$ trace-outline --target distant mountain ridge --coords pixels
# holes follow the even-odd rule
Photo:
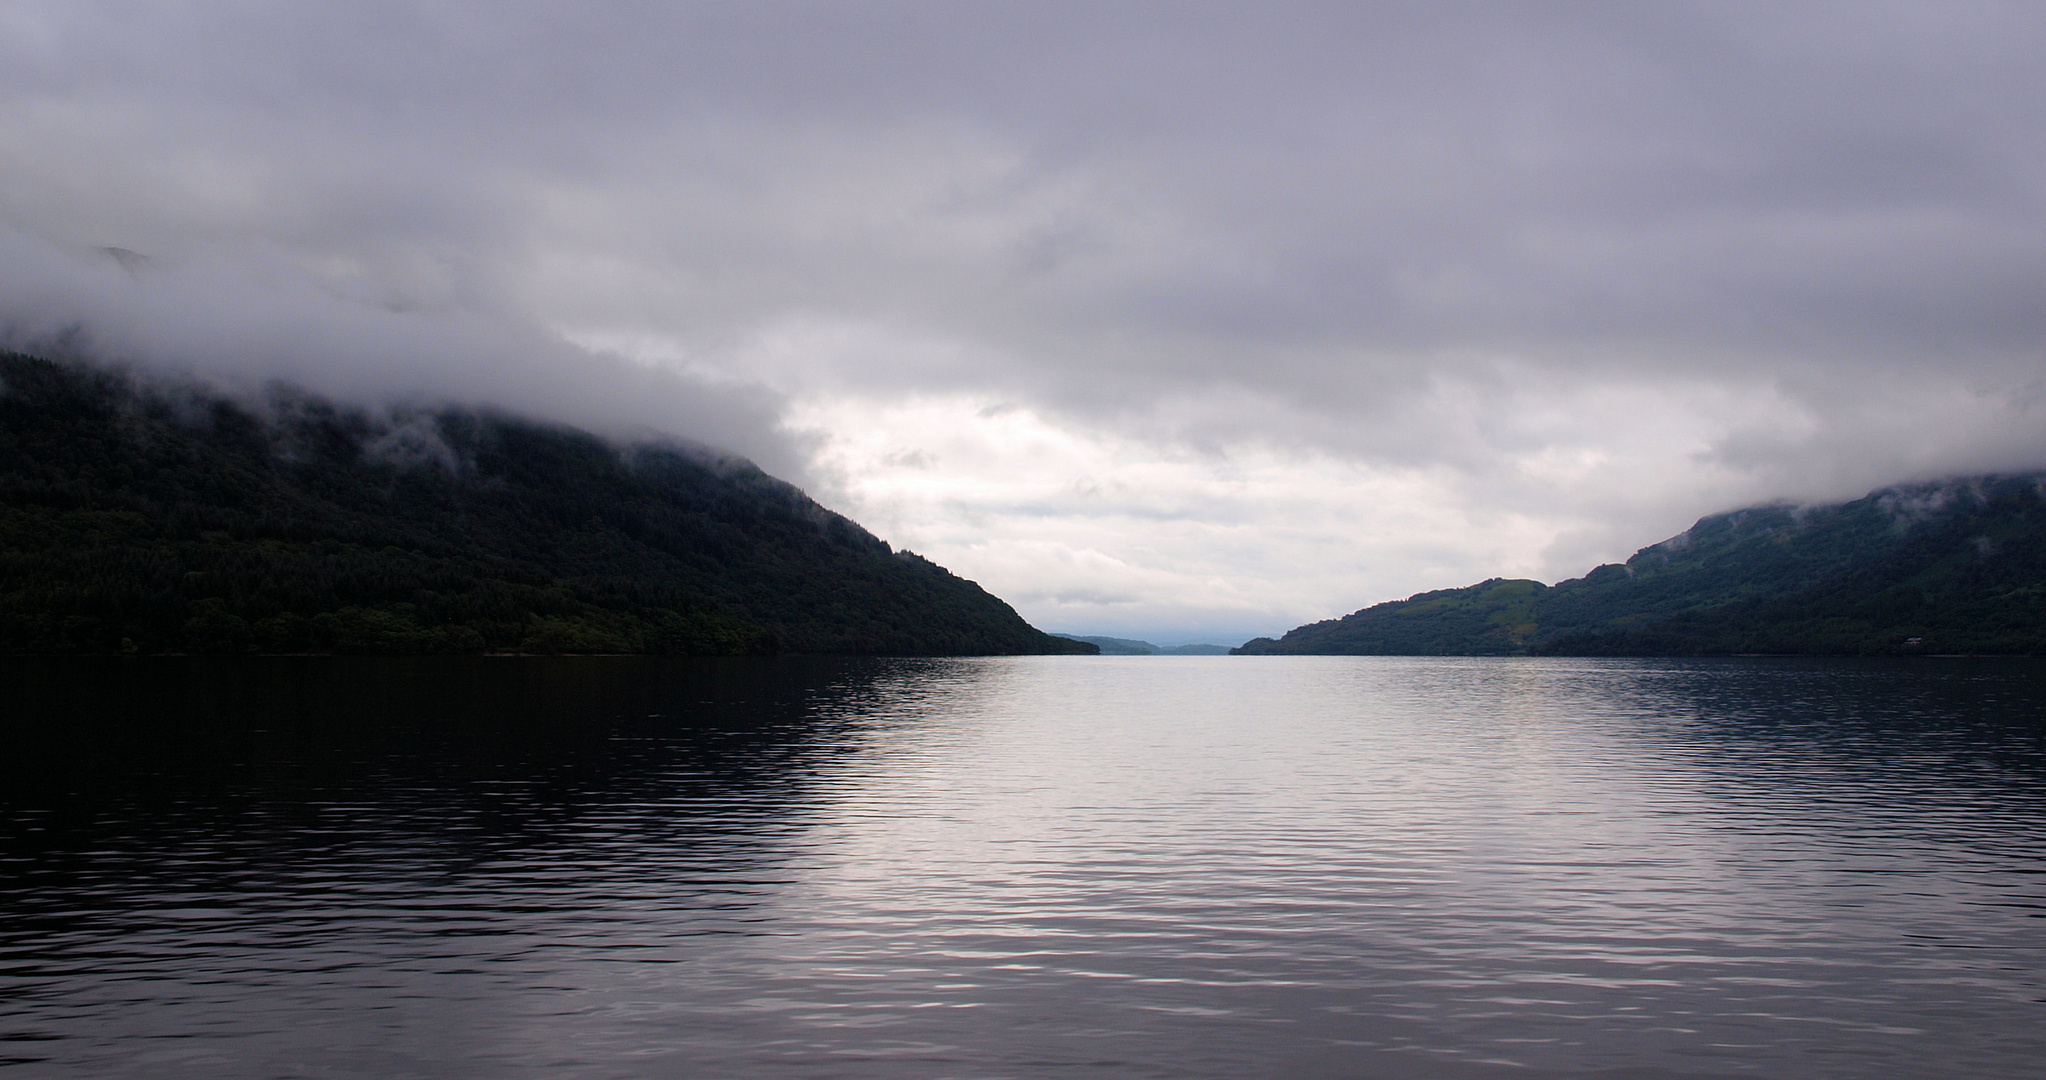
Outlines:
[[[1175,646],[1159,646],[1147,641],[1103,636],[1090,636],[1059,634],[1060,637],[1097,646],[1102,655],[1149,655],[1194,656],[1225,655],[1232,651],[1226,646],[1207,644],[1190,644]]]
[[[1547,586],[1531,580],[1492,579],[1469,587],[1428,592],[1244,644],[1238,654],[1581,655],[1967,653],[2046,654],[2046,476],[2030,473],[1974,477],[1880,489],[1858,500],[1826,506],[1767,505],[1707,516],[1680,534],[1578,578]]]
[[[1093,647],[1038,632],[999,599],[910,552],[897,550],[744,460],[681,444],[616,447],[582,431],[477,411],[441,408],[385,417],[282,391],[255,408],[205,390],[149,388],[114,372],[16,354],[0,354],[0,652],[615,652],[713,654],[792,652],[941,655],[1093,652]]]

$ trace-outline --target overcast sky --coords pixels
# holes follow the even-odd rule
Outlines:
[[[117,3],[0,1],[0,335],[251,384],[281,377],[348,398],[490,402],[625,434],[661,430],[744,452],[885,537],[980,582],[1045,629],[1231,643],[1418,591],[1499,576],[1570,577],[1681,530],[1700,514],[1763,500],[1849,498],[1886,482],[2046,463],[2046,6],[2021,3],[1023,3]]]

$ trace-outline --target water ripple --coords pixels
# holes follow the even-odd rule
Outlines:
[[[334,660],[4,662],[23,703],[0,804],[0,1064],[16,1076],[617,1076],[1567,1076],[1630,1068],[1630,1075],[2030,1077],[2046,1045],[2046,668],[2030,662],[1408,660],[1387,658],[1030,658],[968,661]]]

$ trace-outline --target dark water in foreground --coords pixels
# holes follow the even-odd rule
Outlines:
[[[1632,661],[1142,657],[915,661],[678,662],[624,659],[0,661],[8,696],[0,816],[0,1076],[249,1077],[1770,1076],[2037,1077],[2046,1055],[2046,665],[2017,661]]]

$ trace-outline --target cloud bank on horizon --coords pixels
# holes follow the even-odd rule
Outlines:
[[[610,430],[663,430],[749,454],[885,536],[978,580],[1042,627],[1162,640],[1239,640],[1408,593],[1503,574],[1559,579],[1680,530],[1699,514],[1765,498],[1848,498],[1883,482],[2046,465],[2046,110],[2046,10],[2015,4],[1069,4],[369,3],[327,6],[0,2],[0,336],[234,380],[288,379],[337,396],[484,401]],[[145,253],[146,267],[105,257],[108,246]]]

